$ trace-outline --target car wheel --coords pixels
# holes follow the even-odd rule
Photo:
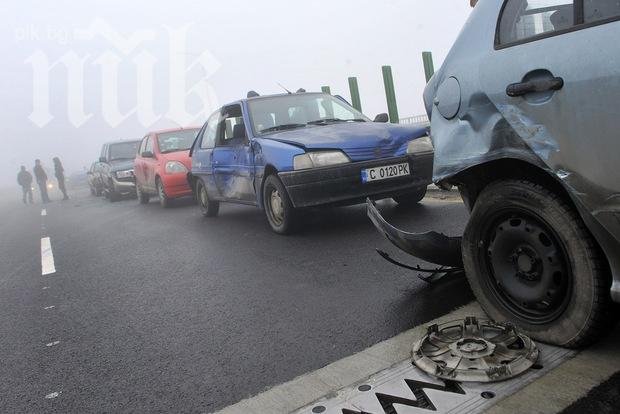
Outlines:
[[[156,186],[160,204],[163,208],[167,208],[170,207],[171,201],[166,195],[162,184],[159,178],[157,179],[156,180]]]
[[[533,338],[544,342],[567,347],[581,347],[595,340],[605,328],[610,297],[610,281],[605,262],[598,247],[576,211],[555,193],[539,185],[527,181],[501,180],[486,187],[477,199],[463,237],[463,259],[468,280],[479,302],[492,319],[501,322],[509,320]]]
[[[410,193],[399,196],[393,197],[394,201],[403,206],[408,207],[416,205],[425,197],[427,190],[426,186],[416,190],[415,192]]]
[[[108,198],[110,202],[116,202],[120,200],[121,196],[121,195],[113,190],[112,190],[107,193],[107,198]]]
[[[220,205],[218,201],[213,201],[209,198],[206,187],[202,180],[198,179],[196,183],[196,191],[198,203],[202,212],[203,216],[208,217],[214,217],[218,215]]]
[[[149,203],[150,197],[147,193],[144,193],[144,192],[140,186],[136,184],[136,194],[140,204],[147,204]]]
[[[295,229],[297,218],[297,214],[291,202],[286,190],[278,177],[274,175],[271,175],[266,178],[263,188],[263,201],[265,213],[269,224],[274,232],[281,234],[291,234]]]

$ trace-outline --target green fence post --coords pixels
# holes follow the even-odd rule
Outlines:
[[[352,105],[355,108],[362,113],[362,109],[360,96],[357,78],[355,77],[349,77],[348,80],[350,92],[351,97]]]
[[[434,65],[433,61],[432,52],[426,52],[422,53],[423,62],[426,80],[427,84],[431,78],[434,74]]]
[[[322,86],[321,89],[322,92],[328,94],[332,95],[331,94],[331,90],[329,86]]]
[[[399,116],[397,106],[392,70],[390,66],[383,66],[382,68],[386,97],[387,101],[389,118],[391,123],[399,123]]]

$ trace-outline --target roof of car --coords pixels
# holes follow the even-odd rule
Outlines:
[[[179,127],[166,129],[151,131],[147,134],[154,135],[156,135],[166,133],[182,131],[187,130],[194,130],[202,128],[199,126],[190,126],[188,127]]]
[[[296,95],[328,95],[322,92],[301,92],[299,93],[285,93],[266,95],[261,95],[259,96],[242,99],[244,101],[251,101],[263,99],[268,98],[280,97],[284,97]]]
[[[139,142],[142,140],[140,139],[131,139],[127,140],[119,140],[107,142],[103,145],[112,145],[117,144],[130,143]]]

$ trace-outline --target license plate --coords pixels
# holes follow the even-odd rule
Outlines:
[[[365,183],[377,181],[410,175],[410,168],[408,163],[397,164],[388,166],[384,166],[365,169],[361,171],[362,182]]]

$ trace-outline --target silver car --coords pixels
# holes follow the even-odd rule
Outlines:
[[[464,268],[472,289],[488,314],[497,321],[510,321],[538,340],[576,348],[592,341],[608,326],[611,301],[620,302],[620,105],[620,0],[479,0],[445,62],[426,87],[424,95],[435,150],[434,182],[457,186],[472,214],[462,240],[437,234],[411,235],[390,227],[374,209],[369,213],[377,225],[396,245],[414,254],[441,250],[444,257],[434,262]]]

